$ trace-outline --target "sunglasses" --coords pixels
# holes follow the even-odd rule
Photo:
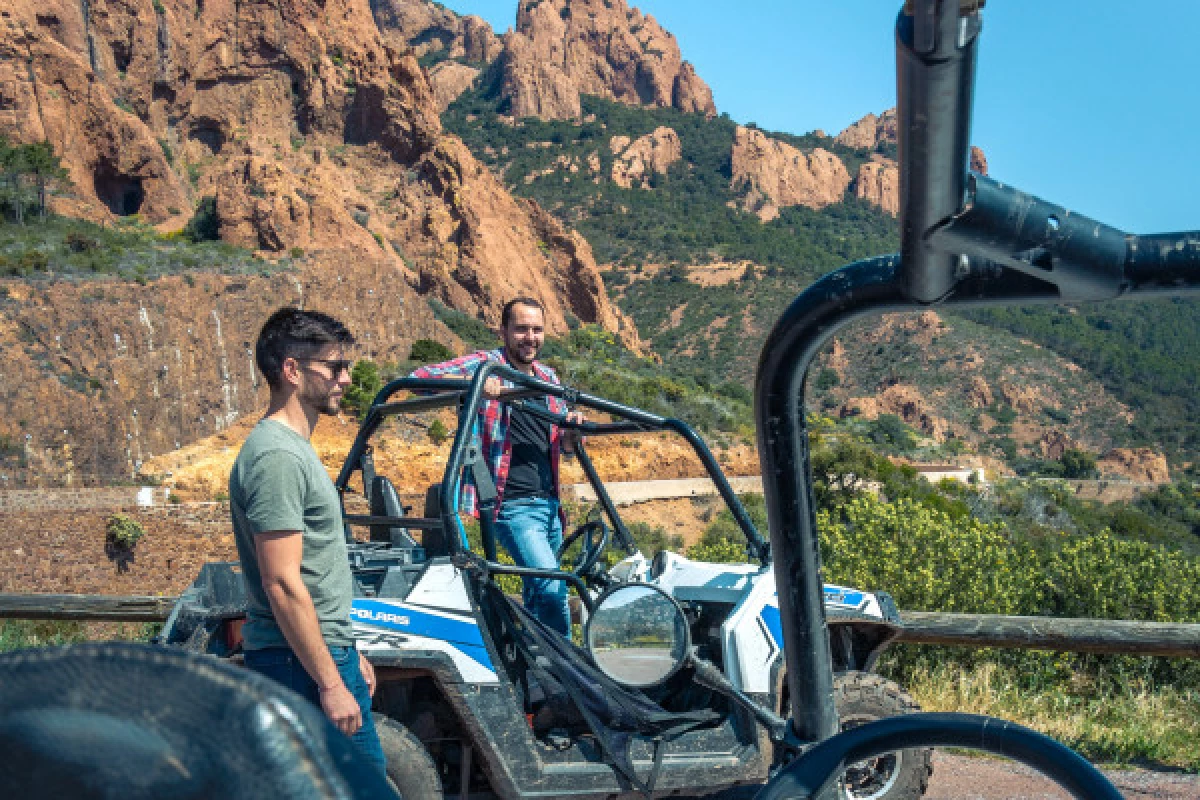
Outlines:
[[[353,364],[353,360],[341,359],[298,358],[297,361],[309,363],[319,363],[324,365],[329,368],[332,376],[336,378],[343,371],[349,373]]]

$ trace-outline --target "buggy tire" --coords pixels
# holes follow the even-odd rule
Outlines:
[[[382,714],[374,713],[373,718],[387,763],[386,771],[389,779],[404,800],[442,800],[443,793],[436,765],[422,743],[401,724]]]
[[[916,800],[925,793],[932,773],[932,748],[905,749],[849,766],[839,795],[848,800]],[[842,731],[883,718],[920,711],[919,707],[899,685],[876,674],[856,672],[837,673],[834,679],[834,697]]]

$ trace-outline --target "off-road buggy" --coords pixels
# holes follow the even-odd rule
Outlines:
[[[381,389],[367,413],[336,482],[342,498],[356,593],[351,611],[358,645],[376,668],[379,684],[375,705],[394,780],[407,798],[444,789],[449,796],[493,794],[504,798],[641,796],[644,792],[697,795],[740,784],[761,784],[781,756],[775,745],[787,732],[779,716],[788,706],[780,615],[768,548],[708,447],[689,425],[577,391],[537,381],[500,364],[487,364],[472,381],[402,378]],[[573,424],[526,399],[533,394],[555,394],[607,421],[579,424],[588,441],[617,435],[628,446],[639,436],[673,434],[688,442],[744,537],[748,564],[697,563],[665,549],[648,560],[640,551],[583,443],[574,456],[597,499],[593,511],[563,541],[572,555],[570,571],[531,570],[500,562],[491,523],[496,491],[471,432],[483,379],[498,374],[519,388],[502,402],[566,427]],[[641,694],[607,682],[584,651],[548,640],[495,585],[498,575],[537,575],[565,581],[576,590],[582,620],[592,634],[591,613],[602,594],[606,607],[618,602],[617,586],[656,586],[682,612],[687,627],[673,643],[687,663],[653,665],[633,680]],[[917,708],[897,685],[869,671],[895,633],[900,620],[889,594],[826,585],[823,596],[832,639],[836,697],[846,727]],[[209,564],[179,602],[162,635],[164,641],[224,657],[236,656],[245,595],[236,564]],[[400,476],[379,474],[373,454],[377,441],[410,427],[416,414],[446,407],[457,411],[458,424],[441,483],[428,487],[420,517],[403,504],[396,488]],[[931,770],[928,750],[906,750],[854,766],[846,775],[850,798],[919,797]],[[612,731],[612,708],[582,708],[571,699],[587,689],[567,677],[581,670],[583,683],[652,702],[648,713]],[[459,507],[459,483],[469,471],[478,489],[480,552],[472,552]],[[606,661],[637,650],[637,642],[606,649]],[[626,556],[608,570],[602,557],[611,546]],[[654,592],[639,601],[652,606]]]

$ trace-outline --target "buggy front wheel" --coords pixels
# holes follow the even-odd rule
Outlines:
[[[386,770],[388,778],[404,800],[442,800],[443,793],[436,765],[419,739],[402,725],[387,716],[375,713],[374,721],[387,763]]]
[[[916,800],[925,794],[932,771],[932,751],[929,747],[896,751],[849,765],[839,783],[839,797],[843,800]],[[879,719],[921,711],[915,701],[894,682],[872,673],[849,671],[834,675],[834,698],[839,717],[840,728],[844,731]],[[786,699],[780,712],[785,717],[790,714],[790,703]]]
[[[841,796],[850,800],[916,800],[925,793],[932,771],[932,750],[928,748],[899,750],[849,765],[841,781]],[[899,685],[876,674],[852,671],[836,674],[834,682],[834,695],[842,731],[883,718],[919,711],[919,707]]]

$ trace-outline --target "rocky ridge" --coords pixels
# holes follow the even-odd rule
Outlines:
[[[632,323],[608,301],[588,243],[530,201],[516,199],[453,137],[442,132],[434,90],[414,55],[391,46],[380,34],[366,2],[286,0],[271,5],[173,0],[95,0],[82,6],[58,0],[22,2],[0,9],[0,133],[17,142],[48,140],[61,157],[74,188],[51,200],[56,211],[107,224],[135,216],[166,233],[180,230],[203,198],[210,198],[221,239],[261,253],[263,276],[190,275],[128,285],[114,282],[6,282],[0,310],[0,338],[8,355],[2,396],[9,413],[0,428],[22,468],[4,477],[25,484],[127,480],[140,461],[217,430],[260,407],[265,395],[244,352],[267,313],[281,302],[299,302],[345,318],[375,358],[399,360],[418,336],[456,342],[423,302],[429,296],[495,325],[502,303],[519,292],[544,300],[550,333],[565,333],[567,315],[614,331],[635,348],[640,344]],[[463,23],[464,52],[488,53],[487,27]],[[284,254],[297,264],[293,269],[272,266]]]
[[[551,332],[565,331],[564,311],[621,333],[631,343],[637,336],[606,300],[587,246],[532,205],[514,200],[456,139],[442,133],[432,88],[413,54],[397,52],[383,40],[364,2],[339,0],[320,9],[297,0],[276,7],[210,5],[198,10],[180,0],[102,0],[85,8],[54,0],[48,5],[22,4],[0,18],[0,65],[0,130],[20,141],[48,139],[59,152],[75,186],[74,199],[59,206],[101,222],[136,214],[168,231],[183,226],[199,197],[214,197],[221,238],[231,243],[273,252],[330,247],[377,252],[422,292],[493,323],[504,299],[519,291],[547,301]],[[464,42],[482,28],[464,21]]]
[[[841,202],[851,179],[842,161],[835,154],[818,147],[807,154],[788,144],[769,137],[757,129],[738,127],[733,144],[731,188],[740,196],[739,206],[755,214],[765,223],[778,217],[780,208],[792,205],[803,205],[813,209]]]
[[[670,107],[711,116],[717,114],[710,89],[697,75],[691,64],[683,60],[675,37],[650,16],[628,6],[625,0],[519,0],[515,27],[498,36],[477,16],[459,16],[432,3],[379,0],[372,7],[385,39],[408,48],[419,57],[467,62],[449,70],[435,63],[429,74],[441,97],[451,99],[470,85],[465,76],[490,67],[497,90],[512,118],[579,119],[581,115],[580,95],[588,94],[635,106]]]
[[[694,68],[683,60],[675,37],[660,26],[654,18],[628,6],[624,0],[520,0],[517,11],[516,30],[504,37],[500,59],[501,92],[513,117],[534,116],[551,119],[578,119],[581,115],[579,95],[590,94],[631,105],[677,108],[682,111],[716,115],[711,90],[696,74]]]
[[[1054,460],[1069,448],[1080,448],[1100,455],[1098,467],[1102,476],[1152,482],[1169,480],[1166,460],[1151,450],[1122,448],[1112,437],[1111,420],[1129,425],[1134,414],[1076,366],[1051,352],[1000,334],[982,343],[965,320],[947,320],[934,311],[917,314],[886,315],[877,324],[856,326],[851,333],[836,337],[829,349],[819,357],[819,368],[837,375],[830,388],[817,391],[812,402],[834,416],[875,419],[882,414],[894,414],[922,435],[942,444],[954,439],[977,446],[999,436],[1009,436],[1020,455]],[[886,363],[878,358],[880,352],[888,354]]]
[[[682,148],[678,134],[671,127],[661,126],[652,132],[632,141],[626,136],[613,136],[610,140],[610,149],[615,157],[611,173],[612,181],[623,188],[630,188],[635,184],[642,188],[648,188],[654,174],[665,174],[670,166],[682,159]]]

